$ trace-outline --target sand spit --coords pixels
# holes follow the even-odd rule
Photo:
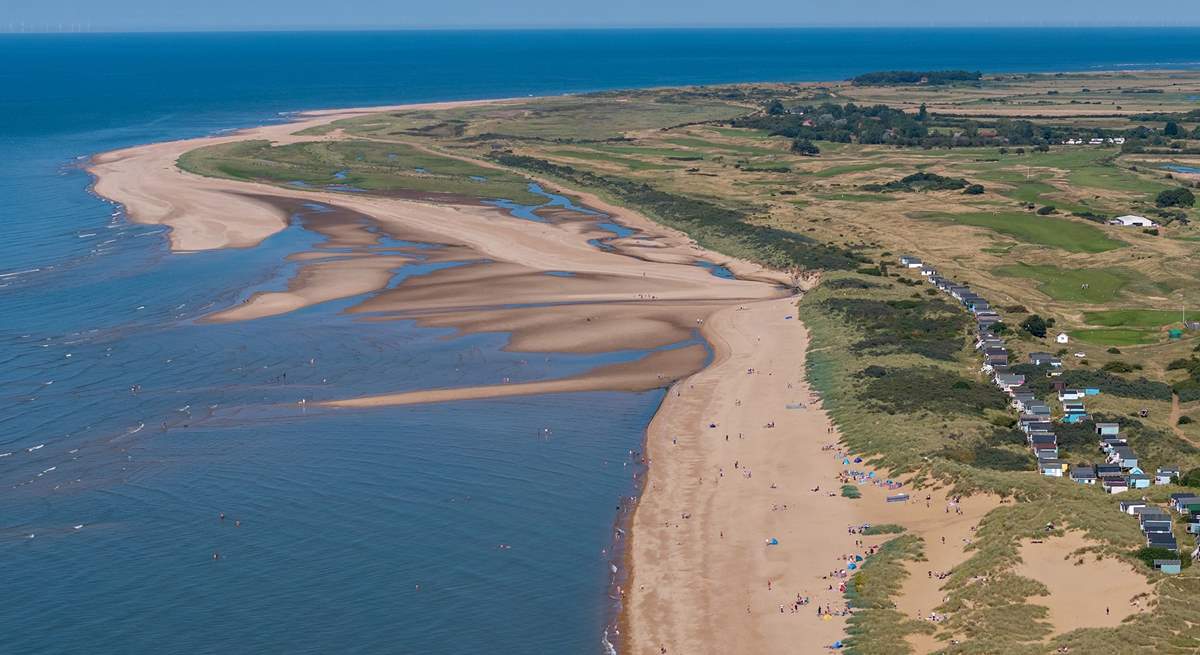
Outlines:
[[[257,320],[336,299],[350,299],[346,313],[363,321],[406,320],[468,332],[506,332],[509,350],[594,353],[681,346],[651,351],[636,360],[561,379],[449,389],[432,389],[327,401],[341,411],[381,406],[594,390],[643,390],[673,385],[647,432],[648,474],[626,552],[632,570],[621,621],[623,653],[769,652],[790,649],[814,653],[843,635],[843,616],[817,617],[817,607],[839,610],[844,604],[837,580],[822,577],[845,566],[845,556],[887,539],[849,534],[846,527],[872,521],[938,525],[943,512],[916,502],[901,506],[884,503],[882,490],[866,487],[860,501],[829,495],[843,466],[833,446],[839,439],[803,378],[807,332],[795,316],[795,297],[779,283],[790,282],[786,275],[702,250],[689,237],[587,193],[572,193],[580,202],[639,232],[635,237],[607,240],[608,249],[595,247],[596,219],[556,211],[546,223],[516,219],[491,206],[441,204],[405,198],[294,189],[190,175],[175,168],[176,158],[191,148],[242,139],[268,139],[277,143],[341,137],[337,132],[318,137],[294,135],[298,130],[377,109],[320,113],[286,125],[273,125],[213,138],[148,145],[98,156],[93,166],[97,193],[123,204],[132,220],[171,226],[171,248],[180,251],[252,246],[292,224],[298,207],[317,202],[326,209],[296,221],[325,240],[285,258],[297,268],[285,291],[263,291],[206,318],[211,321]],[[420,262],[455,263],[396,281],[393,274]],[[740,279],[722,279],[693,264],[699,259],[728,266]],[[698,330],[712,346],[713,363],[702,370],[709,351],[690,341]],[[387,239],[438,245],[436,249],[413,248]],[[800,595],[811,603],[793,612],[786,609]]]

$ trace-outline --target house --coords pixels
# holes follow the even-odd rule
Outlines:
[[[1127,445],[1127,441],[1125,439],[1118,437],[1107,437],[1101,440],[1100,445],[1101,450],[1107,454],[1112,452],[1114,447]]]
[[[1065,333],[1059,333],[1055,339],[1057,343],[1062,344],[1067,344],[1069,341],[1069,336]]]
[[[1054,357],[1049,360],[1049,363],[1052,368],[1062,368],[1063,364],[1061,359],[1057,357]],[[1051,375],[1058,374],[1060,373],[1056,372]]]
[[[1070,469],[1069,476],[1071,480],[1077,483],[1093,485],[1097,483],[1097,478],[1094,467],[1090,466],[1077,466]]]
[[[1179,478],[1180,472],[1178,466],[1171,466],[1169,467],[1160,467],[1156,470],[1154,483],[1157,485],[1164,485],[1171,484],[1175,478]]]
[[[1043,418],[1044,420],[1048,420],[1051,415],[1051,408],[1042,401],[1035,401],[1027,404],[1026,411],[1030,414]]]
[[[1096,423],[1095,426],[1097,434],[1103,437],[1106,436],[1115,436],[1119,434],[1120,430],[1120,425],[1117,423]]]
[[[1053,477],[1062,477],[1066,474],[1068,467],[1067,463],[1058,459],[1044,459],[1039,462],[1039,469],[1042,475]]]
[[[1200,497],[1190,493],[1177,493],[1171,495],[1169,503],[1170,507],[1180,513],[1186,513],[1194,511],[1200,511]]]
[[[1123,471],[1120,466],[1112,464],[1099,464],[1095,467],[1097,476],[1100,478],[1115,477],[1123,477]]]
[[[1146,501],[1121,501],[1119,504],[1120,512],[1133,515],[1137,509],[1147,507]]]
[[[986,365],[994,367],[997,366],[1008,366],[1008,353],[1006,349],[1002,348],[990,348],[985,351],[985,361]]]
[[[1125,215],[1109,220],[1110,225],[1118,225],[1128,227],[1141,227],[1148,228],[1157,227],[1157,224],[1151,220],[1141,216],[1133,215]]]
[[[1109,463],[1115,464],[1127,469],[1136,467],[1138,463],[1138,458],[1132,449],[1127,446],[1114,446],[1108,457]]]
[[[1129,489],[1127,481],[1123,477],[1113,476],[1102,477],[1100,481],[1103,489],[1110,494],[1116,494],[1125,492]]]
[[[914,269],[922,268],[923,264],[922,261],[918,258],[911,256],[902,256],[899,260],[901,265],[907,268]]]
[[[1058,399],[1060,402],[1069,401],[1076,401],[1084,397],[1085,395],[1083,391],[1078,389],[1071,389],[1063,388],[1058,393]]]
[[[1091,138],[1088,143],[1091,145],[1104,145],[1104,138]]]
[[[1042,352],[1033,352],[1028,355],[1029,362],[1034,365],[1039,366],[1044,365],[1048,365],[1053,358],[1052,353]]]
[[[937,274],[937,270],[930,266],[926,265],[921,267],[921,275],[925,277],[930,277]]]
[[[1024,385],[1025,379],[1024,375],[1009,373],[1002,373],[996,375],[994,380],[997,386],[1006,391]]]
[[[1062,403],[1063,409],[1066,414],[1085,414],[1086,410],[1084,404],[1079,401],[1071,401],[1069,400]]]
[[[1153,560],[1153,567],[1163,573],[1170,575],[1178,575],[1181,571],[1181,561],[1177,559],[1170,560],[1162,559]]]
[[[1131,474],[1127,477],[1130,488],[1140,489],[1149,488],[1151,485],[1151,477],[1144,474]]]
[[[1178,552],[1178,545],[1174,536],[1170,533],[1164,533],[1156,532],[1147,534],[1147,545],[1150,547],[1163,548],[1174,552]]]

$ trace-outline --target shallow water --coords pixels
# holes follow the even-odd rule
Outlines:
[[[612,607],[607,595],[612,526],[620,499],[634,491],[629,460],[662,393],[592,393],[360,411],[317,411],[296,401],[443,386],[542,379],[638,356],[630,352],[598,356],[504,353],[502,334],[447,338],[449,331],[353,320],[340,312],[353,298],[249,323],[209,324],[197,319],[263,290],[282,289],[296,267],[282,257],[312,248],[322,237],[296,224],[254,249],[171,255],[162,227],[128,224],[112,206],[90,195],[80,157],[132,144],[204,134],[279,119],[278,112],[316,108],[742,80],[833,79],[883,67],[1012,70],[1177,67],[1193,61],[1197,29],[988,31],[798,30],[296,34],[0,36],[0,122],[0,228],[0,456],[0,556],[6,564],[0,618],[3,653],[463,653],[595,652]],[[430,270],[416,260],[391,281]],[[628,227],[599,227],[626,238]]]

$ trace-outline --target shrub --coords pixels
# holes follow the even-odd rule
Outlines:
[[[1048,326],[1046,320],[1035,313],[1025,319],[1020,325],[1023,330],[1036,337],[1043,338],[1046,336]]]
[[[977,184],[969,184],[964,190],[964,194],[969,195],[980,195],[985,193],[985,189],[983,185]]]
[[[1185,425],[1193,423],[1195,421],[1191,417],[1186,415],[1181,415],[1176,423],[1179,425]]]
[[[1121,354],[1121,352],[1119,348],[1115,347],[1109,347],[1106,352],[1110,353],[1111,354]]]
[[[841,486],[841,496],[848,498],[855,499],[861,498],[861,492],[856,485],[846,484]]]
[[[871,378],[859,392],[863,400],[874,405],[885,412],[910,414],[925,411],[947,414],[953,413],[958,414],[982,415],[986,409],[1004,410],[1008,403],[1003,393],[993,386],[959,376],[939,368],[927,367],[888,369],[885,375]]]
[[[1101,367],[1101,370],[1116,373],[1129,373],[1142,368],[1141,365],[1132,365],[1126,362],[1118,360],[1114,360],[1105,364]]]
[[[1036,210],[1036,214],[1041,215],[1048,215],[1056,213],[1056,208],[1052,206],[1044,206]]]
[[[1158,207],[1190,207],[1194,205],[1195,199],[1194,194],[1188,189],[1180,187],[1161,191],[1156,197],[1155,202]]]
[[[884,353],[908,352],[939,360],[951,361],[962,350],[964,343],[963,331],[969,321],[961,310],[939,299],[910,299],[886,301],[860,298],[830,298],[821,302],[826,310],[841,315],[865,336],[851,348],[859,352]]]
[[[792,152],[805,156],[815,156],[819,155],[820,151],[819,147],[810,140],[806,138],[798,138],[793,141],[791,148]]]

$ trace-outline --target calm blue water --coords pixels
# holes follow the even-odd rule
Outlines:
[[[5,563],[0,648],[3,653],[563,653],[596,652],[612,606],[607,597],[614,520],[621,497],[635,492],[629,458],[662,394],[586,394],[355,412],[305,411],[296,401],[374,392],[559,376],[638,355],[573,356],[503,352],[503,334],[460,337],[403,323],[360,323],[340,312],[356,298],[250,323],[212,325],[195,320],[258,289],[282,288],[293,268],[282,257],[320,244],[302,220],[255,249],[179,256],[168,253],[162,228],[131,225],[87,191],[90,179],[74,165],[83,156],[131,144],[197,135],[278,119],[280,112],[327,107],[568,92],[620,87],[755,80],[836,79],[875,69],[964,67],[996,71],[1196,66],[1199,29],[1116,30],[805,30],[0,36],[0,368],[0,455],[0,521],[0,560]],[[416,256],[396,277],[427,271]]]

